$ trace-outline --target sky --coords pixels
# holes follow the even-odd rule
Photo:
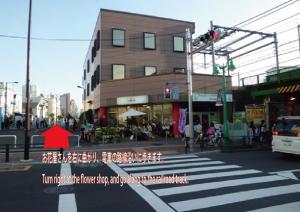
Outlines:
[[[196,23],[196,30],[195,37],[208,31],[210,19],[216,24],[224,26],[232,26],[288,0],[191,0],[153,0],[149,1],[141,0],[33,0],[32,13],[32,37],[57,38],[90,39],[93,32],[100,8],[110,9],[191,21]],[[85,56],[89,45],[89,41],[74,41],[70,42],[54,41],[31,40],[30,77],[31,83],[39,86],[41,91],[44,95],[55,94],[71,93],[71,98],[75,99],[79,107],[82,108],[81,100],[82,90],[75,87],[81,84]],[[15,87],[17,94],[22,95],[22,85],[26,83],[26,39],[17,39],[1,37],[1,35],[27,36],[28,12],[29,0],[0,0],[0,76],[0,81],[16,81],[20,82]],[[300,3],[298,2],[277,13],[244,27],[247,29],[256,30],[276,21],[300,12]],[[299,19],[300,15],[296,16],[269,28],[265,32],[283,31],[295,27],[300,23]],[[258,63],[238,69],[241,73],[245,72],[244,76],[255,73],[260,73],[265,70],[260,68],[269,65],[275,65],[273,57],[268,61],[262,61],[260,67]],[[289,45],[282,46],[280,53],[287,52],[294,48],[294,53],[281,55],[280,60],[284,61],[290,58],[295,58],[291,54],[298,56],[297,47],[300,43],[293,43]],[[242,58],[236,61],[237,65],[244,64],[266,55],[274,53],[274,48],[270,50]],[[290,40],[297,39],[297,32],[296,28],[277,36],[279,44]],[[198,72],[212,74],[211,68],[203,69],[203,60],[201,55],[195,58],[194,70]],[[297,59],[282,65],[300,65],[300,60]],[[223,59],[216,59],[221,63]],[[211,62],[209,57],[207,63]]]

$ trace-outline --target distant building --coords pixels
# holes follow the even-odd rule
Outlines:
[[[72,117],[77,118],[78,118],[78,107],[74,99],[71,99],[70,104],[70,109],[69,113]]]
[[[48,98],[48,115],[49,117],[52,113],[53,114],[55,118],[56,117],[61,114],[60,111],[60,99],[59,95],[53,95],[51,94]]]
[[[29,95],[31,99],[40,96],[40,90],[38,86],[36,85],[32,85],[32,83],[29,87]],[[26,85],[23,85],[22,88],[22,110],[24,114],[26,110]]]
[[[22,98],[15,93],[14,85],[12,84],[8,84],[7,87],[7,112],[9,116],[15,112],[21,112],[20,109],[20,98]],[[5,107],[5,82],[0,82],[0,112],[4,117]]]
[[[61,115],[65,117],[66,116],[70,113],[70,93],[66,93],[60,96],[60,105]]]

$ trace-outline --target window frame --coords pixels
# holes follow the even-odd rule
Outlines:
[[[86,90],[87,92],[87,98],[90,94],[90,83],[88,83],[87,86]]]
[[[186,52],[185,51],[185,44],[184,46],[185,37],[183,36],[177,35],[173,35],[173,52],[182,53]],[[183,50],[182,51],[180,50],[175,50],[175,38],[178,37],[179,37],[183,39]]]
[[[179,74],[185,74],[186,72],[186,68],[174,67],[173,72]],[[180,69],[183,69],[185,71],[183,72],[177,72],[175,71]]]
[[[90,69],[90,60],[88,58],[87,63],[87,73],[89,73]]]
[[[157,66],[144,66],[144,76],[152,76],[157,75]],[[146,69],[147,67],[154,68],[155,68],[155,73],[150,75],[146,75]]]
[[[116,28],[112,28],[112,46],[114,47],[118,47],[122,48],[125,47],[126,34],[126,30],[124,29]],[[114,42],[114,30],[119,30],[124,32],[124,44],[122,45],[115,45]]]
[[[112,80],[121,80],[126,79],[125,74],[126,76],[125,72],[126,74],[126,65],[124,64],[112,64],[112,68],[111,66],[112,70]],[[120,65],[124,67],[124,71],[123,75],[124,75],[122,79],[114,79],[114,65]]]
[[[83,77],[85,81],[86,79],[86,69],[84,69],[84,76]]]
[[[152,32],[143,32],[143,42],[144,46],[143,44],[144,49],[151,50],[156,50],[156,33]],[[154,36],[154,48],[152,48],[146,47],[146,44],[145,40],[146,42],[145,35],[146,33],[151,34],[155,35]]]

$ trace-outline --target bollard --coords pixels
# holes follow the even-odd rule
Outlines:
[[[9,162],[9,144],[6,144],[5,147],[6,147],[5,150],[6,148],[5,162]]]
[[[63,148],[60,148],[61,160],[62,162],[63,158],[63,150],[64,152]]]

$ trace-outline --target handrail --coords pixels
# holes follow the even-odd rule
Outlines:
[[[15,143],[14,148],[16,148],[17,144],[17,136],[15,135],[0,135],[0,139],[2,137],[13,137],[14,139],[14,145]]]

